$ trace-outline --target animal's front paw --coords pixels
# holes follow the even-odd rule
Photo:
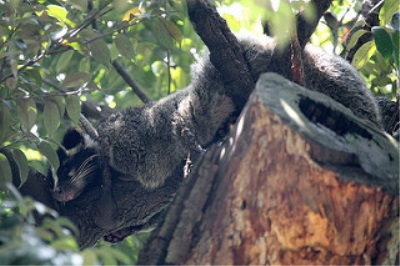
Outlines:
[[[104,236],[104,240],[106,241],[114,244],[120,242],[125,238],[130,235],[131,235],[132,231],[132,229],[131,227],[127,227],[120,230],[116,231]]]

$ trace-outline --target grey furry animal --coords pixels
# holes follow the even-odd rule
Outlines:
[[[131,108],[111,116],[97,126],[99,134],[102,154],[110,166],[121,174],[122,179],[128,181],[137,180],[145,187],[151,189],[161,186],[177,167],[185,160],[189,150],[188,146],[199,145],[204,148],[212,142],[218,129],[236,110],[232,99],[228,97],[219,73],[209,61],[207,58],[194,67],[192,83],[187,87],[157,102],[147,104],[138,108]],[[352,66],[339,57],[327,54],[315,47],[307,45],[303,52],[303,62],[305,70],[306,88],[326,94],[352,110],[355,115],[368,120],[380,127],[380,118],[378,108],[374,98],[363,80]],[[272,60],[276,49],[275,41],[268,37],[263,38],[248,38],[240,41],[241,49],[250,69],[253,79],[257,80],[261,73],[274,72],[287,76],[281,69],[279,63]],[[194,140],[189,137],[193,136]]]
[[[231,117],[233,113],[240,112],[230,97],[222,81],[222,77],[208,59],[204,59],[193,67],[192,74],[193,80],[189,86],[156,102],[149,103],[140,107],[136,107],[111,115],[97,126],[98,138],[88,146],[79,134],[72,138],[67,133],[63,142],[69,145],[75,151],[71,157],[59,150],[61,165],[57,172],[58,180],[53,195],[57,201],[72,201],[87,189],[100,185],[104,190],[98,202],[99,216],[95,223],[100,227],[111,231],[104,236],[106,241],[117,242],[133,232],[154,227],[162,218],[168,203],[158,206],[152,206],[151,211],[133,223],[120,226],[115,216],[124,212],[117,209],[109,184],[105,185],[104,176],[109,176],[111,183],[136,181],[143,186],[144,190],[152,191],[158,188],[162,191],[162,186],[170,181],[180,181],[184,175],[184,168],[190,152],[194,163],[199,150],[210,145],[217,139],[216,133]],[[352,66],[339,57],[326,54],[318,48],[306,46],[303,52],[306,86],[310,89],[324,93],[351,109],[355,115],[365,119],[380,127],[380,116],[376,102],[363,80]],[[275,53],[276,44],[272,38],[264,38],[248,38],[240,41],[242,51],[254,81],[264,72],[275,72],[289,78],[291,74],[284,71]],[[85,171],[83,165],[91,155],[97,165],[90,171]],[[81,169],[78,173],[91,173],[87,175],[71,176],[70,167]],[[171,202],[174,191],[168,197],[163,198],[164,202]]]

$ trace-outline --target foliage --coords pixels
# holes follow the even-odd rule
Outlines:
[[[371,31],[373,36],[372,40],[362,45],[356,53],[351,64],[355,65],[366,78],[370,85],[377,95],[382,95],[387,94],[387,90],[394,95],[400,86],[399,79],[400,75],[399,70],[399,63],[400,59],[399,48],[400,38],[399,40],[400,26],[399,22],[400,16],[398,2],[393,0],[387,0],[384,4],[379,15],[381,26],[372,26]],[[372,34],[360,28],[352,37],[349,44],[354,44],[360,38],[366,34]],[[362,20],[359,25],[364,26]],[[346,47],[349,49],[352,47]]]
[[[29,167],[33,167],[43,174],[47,173],[47,161],[56,169],[59,164],[55,151],[66,128],[78,123],[82,105],[92,101],[121,109],[140,104],[142,102],[113,66],[117,61],[151,99],[156,100],[190,83],[190,66],[198,55],[205,52],[204,46],[187,19],[185,1],[173,0],[143,0],[139,1],[117,0],[42,0],[32,1],[10,0],[0,2],[0,185],[5,188],[1,195],[0,254],[9,256],[7,262],[15,262],[57,264],[93,264],[97,263],[120,264],[130,264],[136,260],[137,252],[130,251],[138,248],[142,242],[131,236],[124,244],[111,248],[107,244],[79,253],[70,231],[61,230],[61,226],[72,227],[53,212],[45,210],[52,219],[47,219],[43,226],[36,228],[32,226],[32,210],[39,211],[38,203],[19,198],[17,191],[10,186],[12,167],[5,151],[10,151],[23,185],[27,177]],[[387,0],[381,10],[381,24],[370,31],[361,31],[351,36],[350,44],[355,43],[364,34],[373,34],[374,39],[362,46],[353,60],[375,93],[394,95],[399,86],[396,82],[399,68],[399,10],[395,0]],[[287,1],[231,1],[217,2],[219,10],[230,26],[237,34],[245,30],[262,33],[261,21],[267,18],[273,26],[273,33],[279,37],[287,37],[287,32],[280,27],[287,27],[287,21],[294,21],[294,14],[304,6],[302,1],[296,1],[297,6],[289,6]],[[360,26],[355,23],[362,1],[338,1],[330,8],[331,20],[326,17],[320,24],[312,39],[313,43],[340,53],[342,40],[350,28]],[[49,244],[51,257],[41,257],[40,249],[47,249]],[[54,233],[50,228],[59,228]]]

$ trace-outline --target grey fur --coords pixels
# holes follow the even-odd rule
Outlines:
[[[177,167],[186,159],[191,141],[187,134],[192,134],[195,138],[195,142],[202,146],[207,146],[213,140],[218,129],[230,116],[235,110],[233,102],[227,95],[219,73],[207,59],[193,67],[193,80],[191,85],[157,102],[147,104],[138,108],[131,108],[110,117],[100,124],[97,128],[100,138],[102,154],[111,167],[122,173],[124,181],[134,180],[138,181],[147,188],[155,188],[161,186]],[[377,105],[371,93],[362,79],[351,65],[337,56],[328,55],[317,48],[310,46],[306,46],[303,56],[307,87],[328,95],[352,110],[355,114],[370,121],[380,127],[380,119]],[[281,73],[278,63],[271,64],[275,49],[275,42],[270,38],[249,38],[240,41],[242,50],[252,75],[255,80],[264,72],[276,72],[288,77],[288,73]]]

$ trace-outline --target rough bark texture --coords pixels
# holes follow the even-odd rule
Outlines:
[[[324,264],[399,264],[399,224],[398,169],[399,165],[398,144],[389,136],[376,130],[354,116],[345,108],[323,95],[306,90],[274,74],[267,74],[262,77],[239,119],[234,131],[222,146],[215,146],[200,159],[192,175],[181,188],[162,225],[155,231],[141,255],[139,264]]]

